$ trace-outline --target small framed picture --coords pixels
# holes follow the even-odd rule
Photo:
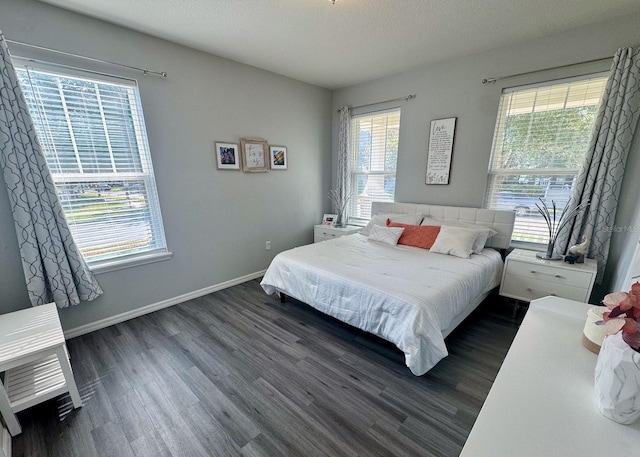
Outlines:
[[[269,155],[267,143],[265,140],[255,139],[249,139],[241,138],[242,160],[243,172],[265,172],[269,170],[269,160],[268,155]]]
[[[287,154],[287,148],[283,146],[270,146],[270,168],[274,170],[286,170],[288,165]]]
[[[337,220],[337,215],[335,214],[324,214],[323,218],[322,225],[331,226],[335,226],[336,218]]]
[[[237,144],[217,142],[215,144],[217,168],[221,169],[240,170],[240,158],[239,149]]]

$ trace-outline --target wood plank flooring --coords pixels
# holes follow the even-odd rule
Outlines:
[[[512,313],[494,297],[488,300],[447,339],[450,355],[424,376],[414,377],[404,364],[403,354],[386,342],[334,320],[290,298],[282,305],[276,296],[265,295],[255,280],[70,340],[68,344],[75,376],[85,405],[73,411],[68,395],[18,413],[24,432],[13,439],[13,456],[105,457],[288,456],[458,456],[519,325],[507,317]]]

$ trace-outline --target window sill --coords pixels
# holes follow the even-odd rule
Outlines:
[[[104,273],[152,263],[168,260],[172,257],[172,252],[156,252],[158,253],[145,254],[123,259],[98,262],[89,265],[90,270],[95,274],[100,274]]]
[[[547,244],[539,243],[528,242],[518,241],[514,241],[512,240],[510,244],[510,248],[515,248],[533,251],[545,252],[547,248]]]

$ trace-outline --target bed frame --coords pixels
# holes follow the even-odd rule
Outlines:
[[[443,206],[426,204],[387,202],[372,202],[372,215],[390,213],[413,214],[422,214],[423,216],[446,221],[471,223],[491,228],[499,233],[488,239],[486,246],[500,250],[508,249],[510,243],[515,221],[515,211],[508,211],[463,207]],[[450,326],[442,331],[443,337],[448,336],[462,321],[467,318],[492,291],[476,296],[460,315],[452,322]]]
[[[464,222],[489,227],[498,233],[489,239],[486,246],[502,251],[506,250],[510,245],[512,233],[515,221],[515,211],[494,210],[466,207],[443,206],[426,204],[387,202],[372,202],[372,215],[389,213],[412,214],[418,214],[443,221]],[[467,318],[491,292],[491,291],[476,296],[451,324],[448,328],[442,330],[443,337],[448,336],[462,321]],[[286,296],[284,292],[278,290],[281,302],[285,301]]]
[[[505,249],[509,247],[514,226],[515,218],[515,211],[509,211],[464,207],[442,206],[437,205],[410,203],[384,202],[372,202],[372,215],[388,213],[417,214],[421,214],[425,217],[433,218],[445,221],[456,221],[470,223],[488,227],[498,232],[498,233],[489,239],[486,246],[499,249]]]

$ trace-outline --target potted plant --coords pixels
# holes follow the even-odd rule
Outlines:
[[[335,204],[337,216],[335,226],[338,227],[345,227],[347,223],[345,216],[347,208],[348,203],[351,197],[351,192],[343,193],[333,189],[329,191],[329,199]]]
[[[569,211],[569,201],[561,212],[556,205],[556,202],[552,200],[552,204],[549,208],[546,203],[540,198],[541,205],[537,203],[535,204],[539,213],[540,213],[546,222],[549,235],[549,239],[546,252],[536,254],[537,257],[546,260],[561,260],[562,256],[555,254],[555,245],[560,232],[566,224],[574,220],[578,213],[589,206],[589,201],[584,202]]]
[[[597,360],[595,376],[595,388],[600,404],[600,411],[606,417],[622,424],[631,424],[640,417],[640,282],[635,282],[629,292],[616,292],[605,296],[603,303],[609,310],[604,312],[603,319],[599,324],[605,325],[605,338]]]

